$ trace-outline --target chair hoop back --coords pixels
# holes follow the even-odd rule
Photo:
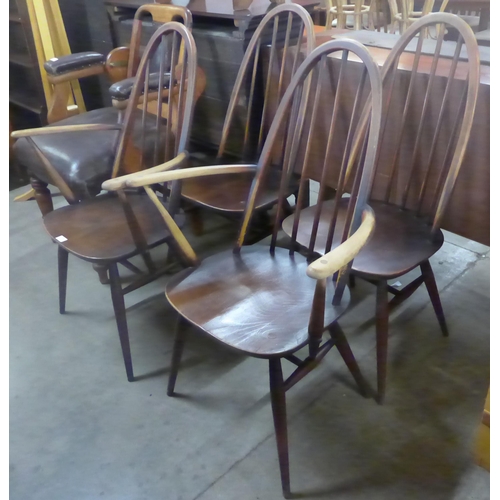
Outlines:
[[[137,113],[141,113],[140,142],[140,156],[138,163],[142,169],[163,163],[185,151],[190,134],[194,102],[195,83],[197,64],[197,54],[195,42],[187,27],[177,22],[169,22],[160,27],[151,38],[146,48],[137,72],[134,85],[125,114],[123,129],[113,170],[113,177],[119,175],[126,151],[132,140]],[[180,186],[173,182],[171,190],[170,203],[178,204]],[[152,72],[150,67],[151,59],[160,54],[159,72]],[[145,150],[153,152],[146,159]]]
[[[342,39],[329,41],[314,50],[301,65],[295,74],[277,110],[258,163],[258,172],[250,192],[235,252],[239,250],[244,242],[246,234],[260,190],[264,185],[275,155],[274,151],[282,124],[288,122],[284,147],[279,200],[270,249],[273,254],[280,228],[293,171],[300,172],[300,183],[294,217],[294,226],[290,253],[293,255],[301,212],[301,204],[308,188],[308,166],[315,133],[326,126],[319,119],[326,118],[327,143],[324,151],[317,153],[324,157],[315,221],[309,244],[308,258],[315,258],[314,248],[322,205],[327,185],[335,178],[339,186],[343,185],[354,141],[354,137],[359,131],[359,119],[364,102],[368,99],[372,109],[369,132],[364,137],[362,152],[358,157],[355,179],[348,203],[347,214],[343,228],[339,221],[334,241],[334,234],[341,203],[341,195],[336,197],[336,208],[330,224],[330,234],[328,240],[328,252],[334,242],[338,244],[342,243],[360,226],[362,213],[366,206],[372,180],[381,124],[382,92],[380,73],[378,67],[365,47],[355,40]],[[342,102],[342,93],[346,85],[345,68],[349,55],[354,55],[362,61],[363,69],[352,105],[350,119]],[[322,85],[326,82],[336,88],[335,97],[328,110],[320,109],[319,103]],[[327,71],[327,61],[340,53],[338,78],[332,80]],[[346,144],[341,155],[341,165],[333,173],[331,167],[334,162],[334,149],[339,143]],[[304,143],[305,151],[299,162],[288,153],[292,150],[298,151],[298,143]],[[300,125],[299,113],[304,109],[303,103],[312,104],[307,107],[310,118]],[[342,131],[342,122],[349,124],[347,131]]]
[[[248,44],[233,88],[223,127],[222,135],[217,156],[218,162],[226,154],[236,154],[241,151],[244,161],[257,161],[265,139],[267,124],[273,119],[269,116],[272,73],[276,71],[279,75],[277,94],[279,99],[285,91],[287,70],[294,74],[299,65],[299,56],[302,48],[303,36],[306,36],[305,47],[306,56],[311,53],[315,44],[314,24],[309,14],[302,6],[290,3],[280,5],[269,11],[259,24]],[[261,47],[269,45],[269,61],[267,75],[263,75],[261,69],[263,56]],[[243,144],[231,144],[230,138],[243,136]]]
[[[480,59],[478,46],[472,29],[460,17],[447,13],[431,13],[412,24],[397,41],[382,69],[382,77],[384,84],[384,122],[382,126],[381,150],[391,151],[391,156],[377,159],[377,173],[372,197],[414,211],[417,215],[426,217],[433,227],[433,232],[437,231],[450,198],[464,157],[471,131],[480,82]],[[405,49],[415,52],[409,77],[398,77],[398,84],[394,84]],[[444,46],[453,42],[443,42],[447,28],[454,28],[459,35],[456,45],[452,46],[453,58],[441,55]],[[384,127],[389,120],[399,122],[398,133],[396,137],[384,134]],[[436,31],[436,40],[429,40],[423,35],[433,26]],[[431,105],[431,95],[439,95],[440,109],[434,109]],[[408,118],[412,112],[420,117],[418,124]],[[464,45],[467,62],[461,60]]]

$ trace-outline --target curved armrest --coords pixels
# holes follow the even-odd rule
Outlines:
[[[55,57],[45,62],[44,67],[51,83],[59,83],[97,74],[104,73],[105,58],[102,54],[95,52],[82,52],[59,57]]]
[[[368,207],[363,214],[363,220],[357,231],[343,243],[339,246],[318,259],[309,265],[306,272],[309,277],[318,280],[324,279],[332,275],[353,260],[369,239],[375,226],[375,218],[372,209]]]
[[[187,168],[170,172],[156,173],[149,174],[150,171],[143,171],[141,176],[131,179],[126,182],[126,187],[140,187],[149,185],[159,183],[196,177],[201,177],[213,175],[232,174],[255,171],[258,166],[254,164],[248,164],[244,165],[232,165],[210,166],[197,167]]]
[[[94,131],[122,130],[122,125],[118,124],[83,124],[80,125],[52,126],[21,130],[12,132],[11,137],[14,138],[31,137],[35,136],[75,132]]]
[[[130,180],[139,179],[144,176],[151,174],[157,174],[175,168],[181,168],[188,158],[188,156],[184,151],[175,158],[169,161],[151,168],[137,172],[106,180],[102,185],[102,189],[109,191],[116,191],[128,187],[128,181]],[[149,182],[143,185],[151,184]]]

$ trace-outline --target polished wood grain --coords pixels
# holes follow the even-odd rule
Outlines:
[[[283,4],[274,8],[262,19],[249,42],[235,82],[225,119],[217,155],[216,164],[226,161],[227,153],[237,145],[245,162],[256,162],[260,154],[268,131],[266,118],[269,114],[269,105],[271,90],[271,68],[279,73],[277,84],[278,103],[286,88],[284,78],[285,71],[294,74],[298,67],[298,60],[304,32],[306,37],[305,50],[306,55],[311,52],[314,45],[314,26],[311,18],[304,8],[296,4]],[[183,182],[182,193],[183,198],[190,203],[234,218],[242,214],[255,176],[219,177],[213,179],[195,178]],[[265,211],[278,202],[279,176],[276,183],[267,183],[266,192],[261,194],[258,210]],[[269,51],[271,62],[267,74],[262,74],[262,48],[265,44]],[[240,123],[241,114],[237,110],[243,110],[244,124]]]
[[[348,305],[349,293],[345,286],[345,279],[353,257],[368,241],[374,226],[373,215],[366,205],[374,167],[376,147],[380,133],[382,98],[380,73],[364,47],[352,41],[343,40],[330,42],[312,52],[296,72],[282,99],[264,143],[243,215],[241,229],[234,249],[205,258],[198,266],[181,272],[170,281],[166,290],[167,299],[181,316],[176,332],[167,394],[173,396],[183,351],[186,324],[193,325],[228,347],[252,356],[269,360],[271,399],[283,495],[291,499],[285,393],[315,368],[332,347],[336,347],[363,394],[367,393],[365,383],[348,343],[337,321]],[[316,261],[314,251],[304,255],[294,250],[293,238],[290,250],[276,246],[277,232],[283,218],[281,203],[289,192],[297,144],[309,138],[314,126],[304,119],[306,97],[320,91],[317,86],[329,55],[341,50],[347,61],[347,52],[356,52],[366,69],[359,86],[359,94],[368,89],[373,110],[368,134],[362,131],[367,146],[362,155],[364,160],[356,163],[354,188],[346,211],[344,227],[337,223],[334,231],[338,242],[327,257]],[[283,158],[277,206],[270,245],[245,245],[249,230],[249,223],[259,207],[260,193],[265,192],[270,181],[276,143],[283,147]],[[158,174],[136,176],[140,184],[176,178],[196,170],[202,180],[208,179],[211,168],[202,167]],[[331,118],[330,142],[335,141],[338,102],[335,98],[328,109],[315,107],[312,116],[325,114]],[[284,358],[297,366],[289,377],[283,377],[282,362]],[[307,174],[302,167],[297,208],[304,193],[304,181]],[[213,167],[212,178],[227,174],[223,167]],[[309,354],[304,360],[294,353],[307,345]],[[298,222],[302,213],[298,208],[294,216]],[[330,219],[333,225],[339,220],[335,213]],[[329,152],[327,147],[325,166],[327,170]],[[354,107],[353,116],[358,117],[358,107]],[[354,118],[353,131],[358,129]],[[347,147],[346,156],[353,152]],[[128,183],[136,183],[130,176]],[[301,165],[307,164],[307,156]],[[233,176],[242,175],[234,171]]]
[[[151,259],[150,250],[164,243],[170,244],[175,251],[179,249],[181,259],[185,256],[179,248],[178,224],[182,224],[182,218],[177,214],[179,206],[179,187],[173,182],[169,191],[163,190],[168,199],[161,201],[149,187],[144,191],[123,189],[128,177],[124,177],[121,181],[111,185],[115,192],[102,195],[52,211],[50,207],[45,207],[44,226],[50,236],[58,246],[59,294],[60,313],[64,313],[66,309],[66,291],[68,258],[69,254],[89,262],[99,271],[101,282],[109,281],[112,300],[127,378],[133,382],[134,377],[128,332],[124,295],[154,280],[166,272],[167,266],[159,266]],[[186,146],[189,140],[194,103],[197,60],[195,43],[189,30],[181,23],[169,22],[159,28],[149,42],[137,70],[136,79],[123,120],[122,133],[118,135],[117,153],[113,170],[115,176],[121,173],[129,152],[128,145],[134,132],[137,114],[142,118],[142,145],[144,145],[146,124],[150,132],[152,156],[147,159],[140,155],[138,163],[143,168],[150,162],[161,169],[180,167],[187,158]],[[175,106],[179,120],[173,125],[172,110],[166,123],[162,115],[162,97],[157,95],[155,105],[156,115],[137,107],[144,88],[147,94],[152,59],[160,49],[163,60],[167,59],[180,69],[175,105],[170,99],[169,107]],[[139,276],[124,288],[120,282],[118,263]],[[146,270],[140,269],[127,260],[134,256],[141,256]],[[38,186],[38,192],[45,187]],[[169,89],[172,96],[172,83]]]
[[[385,398],[387,371],[388,320],[389,312],[412,295],[421,285],[425,284],[443,335],[449,334],[429,258],[439,250],[443,243],[443,235],[440,229],[458,175],[463,162],[472,126],[479,88],[479,51],[472,31],[464,21],[453,15],[439,13],[426,16],[412,24],[398,41],[382,69],[382,76],[385,88],[384,103],[383,132],[377,154],[377,171],[371,191],[371,204],[377,221],[373,237],[355,258],[351,272],[370,281],[377,286],[376,313],[378,399],[381,404]],[[337,192],[336,198],[302,210],[303,218],[300,226],[291,216],[283,222],[283,229],[303,247],[319,253],[329,252],[331,241],[329,220],[337,208],[341,212],[340,221],[347,212],[347,199],[339,197],[351,190],[349,183],[337,181],[335,185]],[[436,52],[430,65],[426,86],[419,87],[417,83],[422,36],[431,26],[439,33]],[[458,44],[453,59],[447,63],[448,77],[445,81],[438,79],[439,49],[445,32],[444,27],[456,29],[462,35],[462,42]],[[407,80],[397,80],[398,63],[406,46],[414,37],[418,37],[417,53],[413,58],[412,70]],[[402,289],[389,286],[388,281],[407,273],[418,267],[422,273]],[[467,85],[455,78],[462,43],[466,48],[468,61],[463,63],[461,70]],[[430,98],[435,85],[441,97],[439,106],[434,107]],[[395,296],[390,302],[387,298],[388,292]],[[311,249],[311,234],[315,239]],[[456,94],[450,92],[454,85]]]

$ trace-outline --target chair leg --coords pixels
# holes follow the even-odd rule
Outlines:
[[[349,275],[349,287],[351,288],[355,288],[356,283],[355,278],[355,274],[354,276],[351,272]]]
[[[202,209],[197,206],[193,206],[185,210],[186,216],[188,217],[193,234],[198,237],[204,235],[204,225]]]
[[[48,184],[37,179],[31,176],[30,181],[31,185],[35,192],[35,199],[42,215],[44,216],[52,211],[53,211],[53,204],[50,190],[47,188]]]
[[[184,319],[179,315],[176,325],[175,329],[175,333],[174,344],[172,355],[170,373],[168,382],[167,395],[172,397],[174,394],[175,385],[184,347],[185,342]]]
[[[388,300],[387,283],[384,279],[377,283],[376,306],[376,339],[377,361],[377,377],[378,403],[383,404],[385,396],[386,387],[387,369],[388,337],[388,325],[389,311]]]
[[[270,378],[270,387],[272,408],[275,431],[280,469],[283,495],[286,498],[291,498],[288,447],[286,405],[286,401],[281,362],[280,358],[273,358],[269,360]]]
[[[361,395],[368,398],[369,394],[366,382],[362,374],[348,342],[339,324],[336,322],[328,328],[332,338],[335,342],[335,344],[340,354],[353,377],[358,385]]]
[[[106,265],[100,264],[93,264],[93,266],[92,266],[94,270],[98,275],[100,283],[105,285],[110,283],[110,281],[108,277],[108,268]]]
[[[68,259],[68,253],[62,246],[58,246],[58,269],[59,291],[59,306],[60,314],[65,314],[66,297],[67,281]]]
[[[112,299],[122,352],[128,381],[131,382],[134,380],[132,364],[128,330],[125,307],[124,298],[120,282],[118,269],[116,262],[109,265],[110,286]]]
[[[446,338],[449,334],[440,298],[439,293],[432,268],[430,263],[428,260],[421,264],[421,271],[424,277],[424,281],[437,317],[439,323],[443,334]]]

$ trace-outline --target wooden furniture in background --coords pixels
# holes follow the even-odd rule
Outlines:
[[[271,396],[283,493],[286,498],[290,498],[290,484],[285,393],[314,368],[332,347],[336,346],[362,391],[366,391],[363,379],[346,339],[337,321],[349,303],[349,289],[345,287],[346,270],[373,230],[374,218],[366,203],[372,176],[381,118],[381,84],[379,70],[364,47],[350,40],[328,42],[309,55],[296,73],[282,100],[271,127],[257,165],[237,165],[191,168],[169,173],[132,175],[125,184],[129,186],[149,186],[156,183],[198,175],[202,177],[230,174],[237,176],[246,171],[258,171],[246,206],[240,233],[235,248],[206,258],[196,268],[184,270],[170,280],[166,290],[167,299],[180,315],[173,353],[168,391],[168,395],[173,395],[184,342],[184,324],[191,324],[212,336],[220,342],[242,353],[269,361]],[[283,144],[283,159],[279,200],[286,198],[295,162],[294,151],[298,142],[307,142],[313,129],[300,116],[304,111],[300,105],[300,98],[310,96],[313,102],[312,115],[326,115],[331,121],[326,157],[330,144],[337,141],[338,99],[333,100],[328,107],[319,107],[314,96],[320,94],[328,56],[333,53],[341,53],[344,61],[351,52],[358,57],[365,71],[357,86],[360,93],[371,91],[372,112],[366,157],[356,165],[357,182],[343,221],[338,219],[334,249],[308,266],[308,259],[299,253],[275,246],[281,222],[280,209],[276,214],[270,248],[263,245],[244,245],[250,221],[255,211],[260,190],[265,190],[272,167],[273,145]],[[283,358],[298,366],[292,375],[284,381],[282,369]],[[303,197],[306,189],[306,168],[302,168],[299,197]],[[308,345],[309,352],[304,360],[293,353]],[[358,106],[353,106],[353,129],[356,129]],[[346,156],[350,155],[350,145],[346,144]],[[323,342],[324,333],[330,338]],[[297,222],[301,212],[296,212]],[[307,157],[302,165],[307,165]]]
[[[112,125],[121,123],[123,119],[123,111],[127,104],[134,80],[118,83],[109,92],[121,95],[116,106],[99,109],[61,119],[53,124],[62,128],[58,134],[53,133],[57,129],[50,127],[51,133],[39,134],[28,143],[28,139],[20,139],[15,145],[16,159],[31,173],[31,183],[36,201],[43,216],[52,210],[52,200],[48,185],[56,186],[69,203],[76,203],[96,195],[101,191],[101,185],[104,180],[110,178],[115,158],[117,139],[116,132],[111,131]],[[53,118],[60,118],[66,107],[66,97],[69,91],[68,82],[81,77],[105,72],[104,57],[97,53],[83,53],[61,57],[46,62],[45,66],[50,74],[49,78],[54,84],[54,101],[50,108],[53,112]],[[160,22],[169,18],[181,19],[190,26],[192,16],[185,8],[167,5],[144,5],[137,13],[134,23],[134,35],[131,40],[130,61],[126,76],[132,75],[137,68],[137,57],[139,53],[140,32],[144,16],[147,12]],[[128,172],[138,170],[140,156],[151,157],[152,142],[140,143],[139,138],[141,123],[138,119],[128,146],[124,169]],[[101,134],[90,134],[86,131],[80,132],[82,124],[95,127],[101,124],[109,125]],[[196,92],[196,98],[200,96],[203,90],[204,80],[200,78]],[[65,134],[68,127],[76,126],[79,136]],[[170,70],[170,61],[167,61],[166,71],[165,85],[169,86]],[[151,72],[158,72],[160,62],[155,60],[151,64]],[[168,105],[164,102],[162,108],[163,113],[168,115]],[[121,48],[120,54],[129,53],[129,49]],[[147,84],[154,86],[153,80]],[[174,114],[170,117],[175,120]]]
[[[179,203],[180,188],[173,184],[169,198],[169,213],[153,192],[149,192],[153,202],[143,192],[118,190],[117,196],[106,194],[47,213],[43,219],[44,227],[58,247],[60,313],[65,313],[68,257],[70,253],[77,257],[109,270],[111,293],[128,381],[133,381],[133,372],[124,302],[124,295],[150,282],[166,272],[166,267],[157,268],[149,253],[150,249],[164,243],[172,244],[176,250],[179,237],[175,233],[177,227],[173,222]],[[162,171],[183,166],[186,158],[186,147],[189,137],[194,104],[196,69],[196,48],[192,36],[184,25],[172,22],[163,25],[151,39],[143,56],[122,125],[86,125],[63,127],[50,127],[17,132],[15,136],[24,136],[31,142],[33,137],[64,132],[68,140],[85,133],[94,138],[113,128],[121,128],[112,174],[113,178],[123,174],[128,143],[138,120],[141,124],[140,128],[141,142],[151,141],[150,158],[141,155],[140,162],[141,167],[156,165],[153,171]],[[159,50],[161,54],[160,75],[164,74],[166,60],[170,61],[181,70],[175,82],[173,78],[169,79],[166,92],[148,92],[148,82],[151,78],[151,61]],[[119,278],[118,263],[140,275],[137,279],[122,289]],[[182,117],[174,130],[171,119],[164,121],[161,115],[162,103],[168,98],[170,114],[176,106],[178,116]],[[143,94],[148,102],[150,93],[155,96],[157,114],[153,115],[137,108]],[[147,269],[146,274],[130,263],[129,258],[141,254]],[[165,226],[156,204],[163,210],[169,231]],[[159,88],[163,88],[163,76],[160,76]],[[63,190],[63,195],[70,198],[67,192]],[[50,172],[49,162],[45,160],[47,167]]]
[[[481,422],[478,429],[477,434],[474,453],[475,455],[476,463],[480,466],[489,471],[490,469],[490,392],[489,389],[485,403]]]
[[[249,43],[235,82],[223,127],[221,140],[214,163],[219,164],[240,158],[247,163],[255,163],[258,159],[267,134],[267,122],[270,117],[269,100],[271,81],[271,71],[276,71],[280,74],[276,89],[279,101],[287,88],[283,78],[286,70],[293,75],[299,65],[298,60],[304,32],[307,38],[304,49],[306,57],[314,48],[314,27],[311,17],[303,7],[293,4],[282,4],[271,10],[260,22]],[[198,178],[186,179],[182,185],[182,195],[185,200],[194,205],[215,211],[223,215],[240,220],[256,173],[250,173],[246,175],[235,176],[231,175],[212,178]],[[274,183],[268,183],[266,190],[260,193],[255,211],[259,215],[273,207],[278,202],[279,176],[275,174]],[[270,57],[267,74],[262,73],[262,49],[265,45]],[[194,222],[199,231],[202,227],[202,220],[200,214]],[[259,235],[270,231],[268,227],[259,228]],[[266,226],[264,218],[260,218],[260,224]]]
[[[416,291],[421,284],[425,283],[444,336],[448,333],[437,287],[429,260],[443,245],[442,221],[461,167],[472,127],[479,86],[479,52],[472,30],[464,21],[454,15],[436,13],[423,17],[408,28],[399,40],[383,66],[382,75],[385,90],[383,127],[390,123],[399,131],[395,135],[391,129],[383,131],[376,164],[377,173],[369,201],[375,212],[377,224],[373,237],[355,260],[351,272],[377,286],[376,310],[378,401],[383,402],[386,388],[388,325],[389,313]],[[316,206],[304,210],[303,224],[298,228],[297,241],[305,247],[310,241],[311,233],[315,235],[314,251],[321,253],[329,252],[329,218],[338,208],[340,195],[350,191],[352,182],[336,182],[336,199],[324,203],[320,220]],[[427,86],[418,87],[417,80],[420,53],[423,42],[422,33],[432,27],[439,33],[436,52],[431,59]],[[464,38],[457,44],[453,60],[440,58],[439,48],[442,44],[445,31],[449,27],[456,29]],[[412,39],[419,39],[409,79],[396,78],[399,63],[405,49]],[[388,281],[406,274],[418,267],[422,274],[401,289],[390,285]],[[466,47],[467,60],[465,75],[457,74],[458,60],[462,46]],[[432,107],[430,97],[435,88],[439,89],[441,105],[436,109]],[[283,228],[289,236],[296,230],[290,217],[283,222]],[[410,121],[410,108],[418,109],[419,121]],[[416,168],[417,157],[424,166],[423,171]],[[445,76],[445,86],[441,85],[442,81],[438,75]],[[388,293],[395,296],[388,303]],[[319,204],[323,195],[320,190]]]

